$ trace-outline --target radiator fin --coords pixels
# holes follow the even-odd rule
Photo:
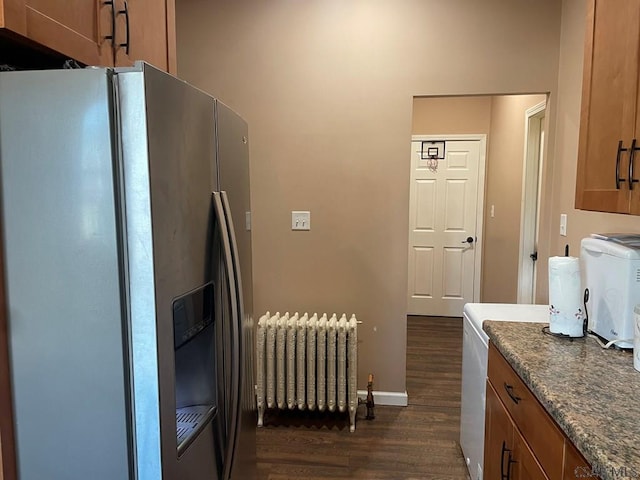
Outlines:
[[[297,312],[287,321],[286,346],[286,376],[287,380],[286,385],[286,391],[287,397],[286,404],[289,409],[293,409],[295,405],[296,369],[296,341],[298,318],[298,314]]]
[[[284,409],[286,404],[286,397],[285,393],[286,387],[285,367],[286,363],[286,350],[287,328],[289,316],[288,312],[276,321],[276,341],[277,389],[276,400],[278,409]]]
[[[347,403],[346,398],[346,390],[347,384],[346,373],[347,351],[346,338],[347,340],[347,331],[346,327],[347,323],[346,315],[343,314],[340,319],[337,328],[337,378],[336,382],[337,390],[337,407],[340,412],[345,412]]]
[[[355,421],[358,404],[357,389],[357,345],[358,341],[357,334],[357,320],[354,314],[352,315],[349,321],[349,332],[347,337],[349,365],[347,371],[349,388],[348,389],[348,397],[350,421],[350,431],[355,432]]]
[[[259,319],[257,326],[256,339],[256,367],[258,372],[266,372],[266,351],[267,327],[270,316],[268,312]],[[265,407],[265,400],[267,395],[266,386],[266,376],[264,373],[257,376],[256,389],[257,407],[259,411],[264,411]],[[259,415],[259,426],[262,426],[263,418]]]
[[[307,342],[307,336],[308,316],[306,312],[298,321],[296,326],[297,330],[296,355],[296,369],[297,375],[296,382],[296,401],[298,409],[303,410],[306,408],[306,354],[307,350],[306,346]]]
[[[316,382],[318,410],[322,412],[326,407],[326,373],[327,351],[326,347],[327,343],[327,315],[323,314],[318,324],[317,341],[317,378]]]
[[[265,349],[266,355],[266,404],[268,408],[276,408],[276,348],[277,324],[279,317],[279,313],[276,313],[274,316],[270,317],[267,323],[266,345]]]
[[[317,404],[316,395],[316,344],[318,325],[318,321],[317,314],[314,313],[312,317],[309,320],[308,324],[306,352],[307,360],[307,367],[306,380],[307,390],[306,394],[307,402],[307,406],[311,411],[315,410]]]

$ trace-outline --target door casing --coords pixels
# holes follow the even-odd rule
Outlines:
[[[525,115],[525,131],[522,188],[520,238],[518,274],[517,303],[535,303],[537,269],[535,263],[531,261],[529,255],[538,249],[538,242],[540,218],[540,199],[544,152],[543,148],[545,129],[546,100],[526,110]]]

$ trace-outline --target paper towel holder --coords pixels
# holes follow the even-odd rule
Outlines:
[[[548,325],[543,327],[542,328],[542,333],[545,334],[558,338],[565,339],[569,340],[571,342],[575,339],[579,339],[584,338],[584,335],[580,337],[571,336],[567,334],[559,333],[555,333],[550,331],[550,327]]]

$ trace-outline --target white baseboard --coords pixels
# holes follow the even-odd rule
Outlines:
[[[377,391],[373,391],[375,405],[396,406],[408,406],[408,396],[407,392],[393,392]],[[367,390],[358,390],[357,394],[359,398],[366,399],[367,394]]]

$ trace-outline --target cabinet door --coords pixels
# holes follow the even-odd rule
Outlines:
[[[591,472],[592,470],[589,464],[570,441],[567,438],[565,441],[564,454],[563,471],[562,480],[575,480],[579,478],[594,480],[597,476]]]
[[[113,53],[110,41],[106,38],[111,34],[111,7],[100,0],[69,0],[61,1],[39,0],[22,0],[21,10],[24,20],[25,32],[20,32],[20,25],[7,23],[6,27],[11,30],[24,35],[36,42],[88,65],[113,66]],[[18,21],[20,15],[16,15],[14,20]],[[16,4],[15,0],[10,3]]]
[[[549,477],[554,478],[560,478],[562,471],[562,460],[564,441],[564,435],[532,393],[498,350],[493,343],[490,343],[488,355],[488,376],[497,394],[513,421]]]
[[[18,34],[26,36],[25,0],[0,0],[0,27],[9,29]]]
[[[137,60],[143,60],[162,70],[175,73],[175,5],[174,0],[161,1],[157,0],[115,0],[117,5],[116,32],[116,65],[122,66],[131,65]]]
[[[529,447],[516,429],[514,432],[513,456],[516,461],[512,468],[513,471],[512,480],[548,480],[548,479]]]
[[[630,201],[629,180],[629,148],[634,137],[637,100],[638,70],[638,59],[640,40],[640,3],[636,0],[591,0],[586,29],[584,69],[576,193],[576,208],[589,210],[628,213]]]
[[[630,166],[628,174],[632,181],[630,185],[632,189],[631,193],[630,208],[630,213],[634,215],[640,215],[640,150],[635,150],[630,158]],[[637,100],[636,116],[634,138],[636,144],[640,149],[640,94],[639,92]],[[640,88],[640,71],[638,74],[638,88]],[[640,89],[635,91],[640,92]]]
[[[490,383],[486,383],[485,437],[484,470],[483,478],[492,479],[507,479],[510,471],[513,467],[513,425],[498,396]]]

